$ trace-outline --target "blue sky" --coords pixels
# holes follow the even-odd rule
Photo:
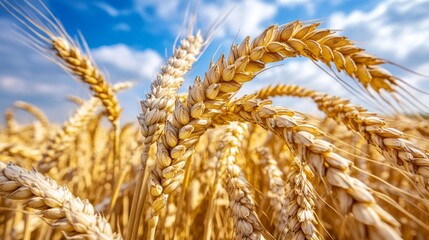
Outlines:
[[[154,0],[103,1],[99,0],[43,0],[50,9],[61,21],[71,36],[76,36],[78,31],[82,32],[99,66],[104,69],[111,83],[126,80],[132,80],[138,83],[136,87],[120,95],[120,101],[124,109],[123,121],[134,121],[140,110],[138,101],[149,91],[149,86],[160,66],[171,53],[175,37],[180,31],[188,3],[197,14],[197,27],[205,31],[217,20],[227,12],[231,12],[217,31],[213,41],[187,78],[182,91],[192,82],[195,76],[203,74],[217,49],[221,52],[226,52],[236,36],[238,42],[247,35],[255,36],[270,24],[281,24],[297,20],[317,20],[323,22],[323,26],[337,29],[373,54],[411,68],[422,73],[429,75],[429,16],[426,12],[429,7],[429,1],[401,1],[397,0],[377,1],[334,0],[282,0],[270,1],[256,0],[216,1],[202,0],[198,1]],[[44,110],[52,122],[62,122],[71,115],[75,107],[65,99],[68,94],[86,98],[90,95],[85,85],[72,79],[57,66],[17,40],[15,21],[4,9],[0,9],[0,112],[13,105],[13,101],[22,100],[32,103]],[[311,62],[304,59],[289,59],[279,66],[267,71],[250,83],[245,85],[242,92],[250,92],[261,87],[280,82],[298,84],[314,89],[350,98],[357,103],[362,103],[353,97],[338,84]],[[396,68],[388,68],[394,73],[420,88],[429,89],[428,80]],[[316,111],[314,105],[305,100],[276,100],[276,104],[307,112]],[[20,121],[28,121],[28,116],[16,109],[16,114]],[[429,96],[419,95],[422,100],[428,102]]]

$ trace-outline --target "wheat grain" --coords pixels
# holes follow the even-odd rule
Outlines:
[[[162,144],[158,144],[159,151],[164,153],[158,157],[159,161],[151,175],[150,185],[152,190],[150,190],[153,201],[154,214],[150,225],[156,226],[157,217],[164,207],[169,193],[177,187],[183,176],[183,167],[187,159],[192,153],[192,149],[198,138],[209,128],[211,117],[218,113],[232,95],[240,89],[242,84],[251,80],[264,68],[266,63],[274,62],[282,60],[286,57],[296,56],[299,52],[279,41],[297,42],[283,34],[289,32],[295,37],[293,30],[276,26],[272,26],[268,28],[251,43],[249,36],[239,45],[232,46],[228,60],[221,56],[216,63],[211,65],[202,83],[198,77],[189,91],[186,105],[177,100],[171,123],[167,121],[165,128],[165,134],[162,139]],[[340,38],[341,42],[330,47],[343,46],[341,41],[351,44],[344,38]],[[332,40],[324,39],[325,43],[336,42]],[[297,32],[296,37],[305,37]]]
[[[106,81],[104,76],[98,69],[93,61],[87,56],[72,42],[64,38],[57,36],[52,36],[52,47],[56,52],[59,59],[62,60],[66,67],[82,81],[88,84],[90,88],[93,92],[95,97],[99,98],[106,109],[108,113],[108,119],[113,123],[117,121],[121,110],[117,99],[111,86]]]
[[[81,98],[77,96],[67,96],[67,100],[79,106],[83,104],[84,102],[85,101]]]

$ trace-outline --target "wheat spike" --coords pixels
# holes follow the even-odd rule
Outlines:
[[[262,171],[266,174],[267,180],[267,185],[268,192],[266,193],[266,197],[269,198],[269,202],[273,212],[273,220],[275,228],[274,236],[277,238],[285,237],[287,228],[286,224],[288,222],[286,210],[287,206],[286,187],[283,179],[283,175],[272,155],[266,147],[264,147],[257,150],[257,153],[262,162],[266,165]]]
[[[92,98],[84,103],[69,120],[65,122],[62,128],[51,141],[44,152],[42,161],[39,161],[38,168],[41,173],[45,173],[55,168],[53,167],[58,163],[57,160],[63,152],[70,144],[80,132],[86,125],[90,119],[90,118],[94,116],[96,110],[100,103],[97,98]]]
[[[287,194],[287,202],[285,208],[287,205],[287,230],[285,235],[287,239],[309,239],[314,240],[319,239],[317,235],[315,225],[317,222],[314,211],[315,207],[315,195],[312,183],[310,182],[313,175],[309,166],[305,165],[300,159],[297,158],[293,161],[288,178]]]
[[[176,98],[177,91],[184,81],[184,76],[191,68],[200,53],[204,41],[201,34],[198,30],[195,35],[189,34],[186,38],[182,40],[180,46],[174,50],[173,56],[167,60],[167,65],[161,67],[161,73],[157,74],[157,79],[151,85],[151,93],[147,95],[145,100],[141,102],[142,113],[137,117],[141,126],[141,131],[144,138],[144,147],[142,155],[142,170],[139,176],[139,182],[135,190],[135,196],[132,204],[133,212],[131,216],[131,223],[129,229],[138,225],[140,218],[135,216],[141,215],[142,207],[141,199],[145,193],[145,189],[142,185],[145,177],[144,175],[146,167],[146,163],[151,145],[158,140],[163,133],[165,123],[167,116],[171,114]],[[131,239],[137,230],[135,228],[133,232],[126,237]]]
[[[21,101],[16,101],[14,104],[15,106],[24,110],[28,112],[34,116],[41,124],[43,128],[43,130],[45,133],[48,129],[50,124],[48,119],[42,110],[33,105],[32,104]]]
[[[92,97],[89,101],[73,98],[79,109],[62,126],[48,121],[41,111],[28,104],[17,102],[17,106],[34,115],[37,121],[16,122],[11,108],[5,111],[5,128],[0,125],[0,239],[120,239],[122,234],[127,240],[144,239],[299,239],[424,239],[429,231],[429,202],[426,198],[429,188],[428,123],[425,115],[389,116],[377,115],[346,100],[298,86],[281,84],[260,89],[254,94],[236,98],[242,86],[264,71],[271,71],[272,63],[303,56],[317,65],[326,65],[330,74],[339,81],[336,71],[352,78],[368,97],[383,101],[399,111],[418,101],[423,111],[424,105],[408,89],[424,92],[411,85],[409,79],[402,80],[383,69],[385,63],[419,75],[390,61],[371,55],[335,30],[319,28],[319,23],[295,21],[287,24],[270,26],[254,38],[246,37],[241,41],[234,42],[229,52],[210,62],[203,76],[196,78],[187,91],[178,92],[186,77],[211,40],[211,33],[222,23],[222,19],[214,23],[205,34],[193,30],[197,19],[190,7],[185,23],[189,28],[183,37],[151,84],[150,90],[140,102],[141,110],[137,121],[120,125],[121,109],[115,91],[131,86],[129,82],[112,85],[96,64],[84,40],[71,38],[61,23],[40,0],[32,1],[0,0],[0,5],[18,20],[24,42],[59,66],[74,78],[90,88]],[[268,99],[274,96],[306,97],[314,101],[327,117],[320,119],[283,107],[273,105]],[[95,5],[109,12],[110,5]]]
[[[246,127],[242,124],[231,123],[226,130],[226,132],[221,141],[221,146],[220,161],[225,161],[224,163],[226,170],[226,178],[224,179],[226,183],[228,192],[230,211],[231,209],[236,235],[235,239],[261,239],[262,226],[258,217],[255,212],[255,204],[251,192],[239,166],[235,162]]]
[[[94,97],[89,100],[79,107],[75,113],[69,120],[64,123],[62,128],[55,136],[50,142],[45,151],[43,157],[42,161],[38,165],[38,170],[43,173],[45,173],[53,168],[57,164],[56,160],[60,157],[63,152],[70,144],[95,115],[96,110],[100,103],[99,99]],[[133,85],[131,82],[121,82],[113,85],[113,91],[115,92],[129,88]]]
[[[13,157],[17,157],[28,160],[33,163],[40,161],[42,157],[42,155],[40,151],[36,149],[33,149],[23,145],[13,144],[1,144],[0,142],[0,155],[3,155]]]
[[[265,99],[271,96],[282,96],[305,97],[309,97],[313,99],[320,110],[324,112],[327,116],[344,125],[351,130],[355,131],[363,135],[368,142],[375,146],[386,158],[389,161],[396,166],[400,166],[407,171],[418,175],[424,177],[424,184],[428,189],[429,179],[429,157],[423,149],[406,139],[406,135],[402,132],[394,128],[387,126],[384,120],[375,113],[369,112],[365,108],[353,104],[348,100],[311,90],[295,85],[285,85],[272,86],[260,90],[257,94],[257,98]]]
[[[100,99],[108,114],[108,119],[113,123],[118,120],[121,110],[119,103],[111,85],[107,83],[104,76],[98,69],[93,61],[86,55],[73,43],[64,38],[58,36],[56,37],[52,37],[52,47],[56,52],[58,58],[62,60],[66,67],[78,78],[82,81],[88,84],[90,88],[93,92],[94,96]]]
[[[51,221],[51,225],[56,228],[65,232],[70,236],[81,239],[122,239],[119,235],[112,233],[110,226],[106,220],[95,212],[93,206],[86,200],[83,201],[75,197],[64,187],[60,187],[51,179],[45,177],[34,170],[28,171],[21,168],[13,164],[5,164],[0,161],[0,175],[1,185],[0,194],[6,198],[16,200],[25,200],[25,206],[39,210],[39,215],[48,221]]]

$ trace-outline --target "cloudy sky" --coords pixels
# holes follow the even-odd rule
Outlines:
[[[119,99],[124,109],[124,121],[134,121],[139,112],[139,102],[149,90],[149,86],[160,66],[171,53],[175,38],[181,30],[182,23],[187,7],[191,4],[191,11],[197,13],[197,27],[206,33],[211,25],[230,12],[222,24],[217,30],[213,41],[187,78],[182,91],[191,83],[196,75],[203,75],[211,58],[219,56],[219,52],[226,52],[236,37],[238,42],[247,35],[255,36],[271,24],[283,24],[297,19],[323,22],[323,26],[341,30],[340,34],[346,35],[373,54],[429,76],[429,16],[427,12],[429,1],[387,0],[389,1],[353,0],[278,0],[274,1],[254,0],[185,1],[169,0],[126,0],[122,1],[110,0],[43,0],[49,9],[60,19],[70,35],[77,36],[79,31],[83,34],[97,63],[104,71],[112,83],[127,80],[137,81],[136,87],[120,95]],[[0,114],[18,100],[30,102],[41,108],[53,122],[62,122],[71,115],[75,106],[66,100],[66,96],[73,95],[86,98],[90,95],[85,85],[73,79],[62,71],[59,67],[22,43],[22,38],[17,33],[16,21],[5,10],[0,8]],[[298,84],[314,89],[342,96],[361,104],[365,104],[352,96],[339,84],[310,61],[303,59],[289,59],[281,64],[263,73],[250,83],[245,85],[242,92],[250,92],[260,87],[280,82]],[[389,70],[417,87],[429,91],[428,79],[393,66],[386,66]],[[282,99],[275,102],[297,110],[311,112],[316,109],[309,101],[293,99],[286,100]],[[15,109],[20,121],[27,121],[28,116]],[[429,102],[428,95],[414,94],[423,101]]]

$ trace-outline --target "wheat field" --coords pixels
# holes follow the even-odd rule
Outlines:
[[[209,63],[204,75],[195,78],[188,91],[178,92],[193,65],[210,42],[211,37],[189,24],[189,30],[151,83],[150,92],[141,94],[141,112],[137,113],[138,122],[120,123],[123,106],[117,98],[117,93],[133,87],[131,82],[110,83],[94,61],[88,49],[68,35],[61,23],[46,8],[43,12],[29,2],[17,4],[1,1],[1,5],[22,22],[21,27],[35,49],[51,59],[77,80],[86,84],[92,95],[91,99],[69,98],[77,106],[74,114],[61,125],[51,122],[39,108],[31,103],[19,101],[4,112],[5,125],[0,127],[0,235],[2,239],[295,239],[426,239],[429,232],[429,184],[428,119],[420,112],[384,115],[371,112],[347,99],[291,84],[268,85],[251,94],[236,95],[241,88],[275,63],[301,57],[324,65],[333,72],[342,72],[365,89],[368,97],[381,99],[385,105],[396,106],[415,103],[407,82],[388,72],[384,67],[389,62],[369,53],[335,30],[321,28],[319,23],[298,21],[269,26],[257,36],[249,36],[232,44],[230,50]],[[273,104],[272,98],[279,96],[310,99],[325,116],[318,117],[290,108]],[[13,115],[18,108],[27,112],[34,118],[29,124],[19,123]],[[397,96],[409,96],[400,101]]]

